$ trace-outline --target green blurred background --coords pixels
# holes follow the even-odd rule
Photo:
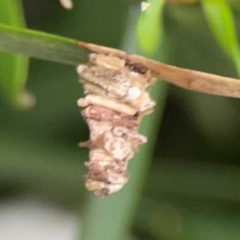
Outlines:
[[[156,130],[158,135],[153,159],[142,197],[139,202],[130,234],[137,239],[186,240],[236,240],[240,238],[240,100],[213,96],[186,91],[169,85],[169,87],[161,128]],[[82,176],[86,171],[84,164],[88,157],[87,150],[77,148],[78,142],[87,140],[89,132],[86,124],[80,116],[80,111],[76,104],[77,99],[84,95],[74,67],[55,63],[31,59],[27,87],[37,97],[37,104],[33,109],[23,112],[14,110],[1,99],[0,106],[0,200],[15,199],[25,196],[31,196],[54,203],[73,212],[80,212],[80,217],[86,206],[87,198]],[[57,0],[23,0],[26,21],[29,28],[116,48],[120,48],[125,41],[126,32],[130,9],[138,5],[139,1],[115,0],[74,0],[74,10],[68,11],[62,8]],[[238,77],[233,64],[215,41],[205,19],[199,4],[172,5],[168,4],[164,11],[164,28],[170,51],[165,53],[169,63],[178,66],[226,76]],[[240,33],[240,4],[232,0],[232,6],[236,23],[237,32]],[[130,34],[135,35],[135,29],[131,28]]]

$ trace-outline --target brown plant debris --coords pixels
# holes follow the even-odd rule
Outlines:
[[[97,197],[103,197],[120,190],[128,180],[127,166],[129,161],[137,151],[140,144],[145,144],[148,138],[138,133],[138,127],[143,116],[152,112],[155,103],[150,97],[146,89],[155,82],[155,78],[151,77],[151,72],[141,64],[135,64],[120,57],[104,54],[99,54],[93,53],[89,55],[89,62],[85,65],[79,65],[76,70],[80,76],[80,82],[83,83],[86,96],[78,100],[78,106],[83,107],[82,114],[88,124],[90,131],[90,140],[78,145],[90,148],[89,157],[89,161],[85,163],[89,171],[85,178],[85,185],[88,190],[93,192]]]
[[[149,70],[156,77],[162,80],[164,80],[179,87],[192,91],[195,91],[209,94],[229,97],[240,98],[240,83],[239,79],[221,76],[193,70],[178,67],[169,65],[141,56],[127,53],[123,51],[116,49],[94,44],[85,42],[78,41],[78,45],[86,49],[90,52],[114,56],[125,60],[127,65],[134,71],[138,71],[144,75],[144,71]]]

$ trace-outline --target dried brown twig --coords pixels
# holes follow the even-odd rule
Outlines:
[[[238,98],[240,98],[240,81],[236,79],[197,71],[177,67],[155,61],[138,55],[129,54],[123,51],[111,48],[84,42],[79,42],[78,44],[92,52],[105,54],[119,57],[126,60],[130,63],[138,64],[143,67],[150,70],[153,75],[162,80],[164,80],[177,86],[188,90],[193,91],[201,92],[210,94]]]

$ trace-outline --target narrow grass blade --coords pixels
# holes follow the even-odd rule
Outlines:
[[[74,40],[59,36],[55,35],[27,29],[12,27],[4,24],[0,24],[0,51],[5,52],[14,52],[21,53],[30,57],[36,58],[44,60],[53,61],[61,63],[76,65],[87,61],[89,51],[79,46],[77,40]]]
[[[228,1],[224,0],[202,0],[202,6],[207,20],[216,40],[223,49],[229,56],[235,65],[235,66],[240,77],[240,51],[238,43],[236,31],[235,27],[233,14],[229,5]]]
[[[81,240],[125,240],[127,233],[132,222],[134,214],[138,205],[139,200],[141,197],[142,190],[146,180],[146,177],[153,154],[153,151],[160,122],[164,106],[167,87],[167,84],[159,81],[157,84],[152,87],[151,92],[152,97],[156,100],[158,105],[155,109],[154,113],[145,117],[140,127],[140,132],[148,137],[148,143],[145,145],[140,147],[138,154],[130,161],[129,171],[130,177],[129,181],[123,190],[108,197],[107,198],[99,199],[90,195],[89,197],[89,201],[86,207],[83,230]],[[133,49],[125,49],[129,51],[135,51],[136,43],[135,36],[132,35],[132,28],[131,28],[125,39],[126,46],[133,46]],[[130,18],[128,26],[135,26],[138,14],[135,13],[130,13]]]
[[[34,99],[24,88],[27,77],[28,71],[28,58],[25,56],[17,54],[0,53],[0,92],[8,102],[12,105],[17,108],[26,108],[31,107],[34,103]],[[24,15],[21,4],[19,0],[2,0],[0,7],[0,23],[5,23],[14,26],[25,27]]]
[[[142,12],[140,15],[137,26],[137,34],[139,46],[140,46],[142,51],[146,54],[151,55],[155,52],[157,47],[158,47],[161,40],[163,34],[162,21],[162,13],[164,5],[165,0],[149,0],[145,2],[142,2]],[[146,7],[143,7],[145,3]]]

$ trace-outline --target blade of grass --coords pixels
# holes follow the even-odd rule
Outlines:
[[[81,240],[98,240],[102,239],[107,240],[121,240],[126,239],[126,235],[132,222],[134,214],[140,198],[152,156],[156,138],[157,130],[160,124],[166,93],[166,84],[162,82],[158,82],[151,90],[151,94],[158,103],[158,107],[156,108],[154,113],[146,117],[140,127],[140,132],[147,136],[149,140],[147,144],[141,147],[139,153],[130,162],[129,171],[131,177],[126,187],[118,193],[103,199],[99,199],[90,195],[86,208],[84,225]],[[136,13],[130,13],[130,19],[127,25],[135,27],[137,15]],[[127,45],[136,45],[136,41],[131,34]],[[132,28],[129,30],[130,34],[134,32]]]
[[[78,45],[78,41],[55,35],[32,30],[13,27],[4,24],[0,24],[0,51],[5,52],[16,52],[21,53],[30,57],[36,58],[44,60],[53,61],[61,63],[76,65],[87,61],[89,51],[83,48]]]
[[[8,102],[15,107],[20,109],[25,108],[31,107],[34,103],[34,99],[32,97],[24,88],[25,83],[27,78],[28,68],[28,58],[22,55],[5,53],[0,53],[0,88],[1,92]],[[25,27],[25,24],[23,11],[20,0],[2,0],[0,7],[0,22],[15,26],[21,27]]]
[[[137,27],[137,33],[139,46],[140,46],[142,51],[147,54],[153,54],[156,50],[157,46],[158,47],[163,34],[162,21],[162,13],[165,1],[163,0],[149,0],[145,3],[145,2],[142,3],[149,4],[146,10],[142,9],[142,12],[138,20]]]
[[[240,77],[240,50],[238,44],[237,36],[235,27],[233,14],[230,7],[229,3],[225,0],[202,0],[202,7],[206,18],[213,33],[215,38],[224,51],[227,53],[235,65],[237,72]]]

